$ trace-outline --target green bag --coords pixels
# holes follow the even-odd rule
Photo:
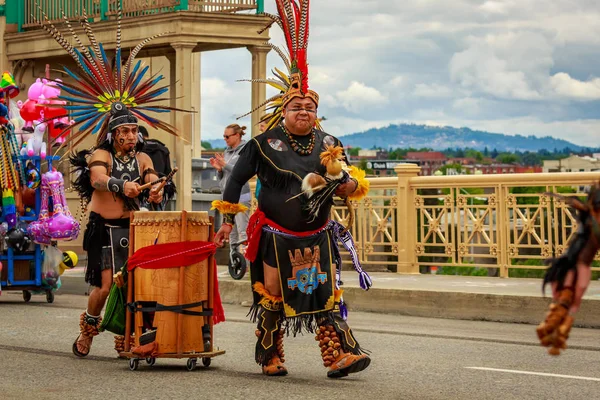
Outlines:
[[[99,331],[108,331],[118,335],[124,335],[125,331],[126,311],[126,307],[127,285],[125,285],[121,288],[119,288],[113,283],[110,290],[106,305],[104,316],[99,328]],[[124,281],[127,282],[127,271],[125,266],[121,269]]]

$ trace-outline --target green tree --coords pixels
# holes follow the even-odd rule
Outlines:
[[[463,171],[463,167],[461,164],[457,163],[453,163],[451,164],[446,164],[439,168],[439,172],[440,170],[445,176],[447,173],[448,169],[453,169],[459,174],[461,174]]]
[[[349,155],[353,157],[357,157],[359,155],[359,151],[362,149],[359,147],[354,147],[349,149]]]
[[[469,158],[474,158],[477,160],[475,161],[481,162],[483,159],[483,155],[481,152],[474,149],[467,149],[465,152],[465,156]]]
[[[517,155],[516,154],[508,153],[501,153],[495,158],[498,162],[506,164],[510,164],[517,163],[519,160]]]
[[[363,170],[368,174],[372,175],[374,170],[367,168],[367,160],[365,159],[360,159],[358,165],[359,168]]]
[[[524,165],[529,166],[535,166],[542,165],[541,157],[536,153],[530,152],[525,152],[521,157],[521,161]]]
[[[210,142],[206,141],[201,141],[201,146],[206,150],[211,150],[212,148],[212,144],[211,146]]]

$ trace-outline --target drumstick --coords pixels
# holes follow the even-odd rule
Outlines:
[[[163,184],[158,188],[158,190],[162,189],[167,182],[167,181],[171,180],[173,176],[178,170],[178,168],[175,168],[165,177],[160,178],[154,181],[147,183],[143,185],[140,185],[138,189],[141,191],[147,189],[156,184],[161,183]]]
[[[138,189],[139,190],[141,191],[149,188],[154,185],[163,182],[167,178],[163,177],[153,181],[139,186]]]
[[[165,179],[158,188],[158,191],[162,190],[168,181],[172,180],[174,174],[178,172],[178,168],[176,166],[166,177]]]

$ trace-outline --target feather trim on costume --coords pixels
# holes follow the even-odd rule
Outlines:
[[[302,193],[306,194],[308,198],[312,198],[313,194],[326,187],[327,183],[325,179],[320,175],[316,173],[309,173],[303,180],[301,190],[302,188]]]
[[[220,200],[214,200],[211,204],[211,210],[218,210],[222,214],[235,214],[249,210],[246,206],[240,203],[231,203],[226,201]]]
[[[343,294],[343,289],[335,289],[334,292],[334,300],[336,303],[340,302],[341,299]]]
[[[83,150],[69,155],[69,160],[72,167],[71,173],[77,178],[72,181],[72,186],[82,199],[89,203],[91,199],[94,189],[91,183],[90,171],[88,166],[87,157],[92,154],[92,150]]]
[[[365,171],[353,166],[349,166],[349,172],[350,176],[357,181],[357,187],[355,191],[351,194],[348,197],[352,200],[358,201],[366,197],[369,191],[370,187],[370,181],[366,179],[366,175]]]
[[[283,300],[284,299],[280,296],[275,296],[271,294],[270,293],[264,286],[262,282],[257,282],[252,286],[254,291],[263,298],[263,300],[266,300],[274,305],[281,304]],[[261,302],[262,303],[262,299]]]

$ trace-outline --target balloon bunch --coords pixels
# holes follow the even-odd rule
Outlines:
[[[64,181],[61,173],[54,169],[42,175],[41,186],[41,205],[38,220],[29,225],[28,231],[36,243],[45,244],[49,244],[53,241],[58,240],[73,240],[77,238],[80,228],[79,222],[73,217],[69,210],[66,199],[64,189]],[[49,213],[49,198],[52,198],[53,211],[51,216]]]

